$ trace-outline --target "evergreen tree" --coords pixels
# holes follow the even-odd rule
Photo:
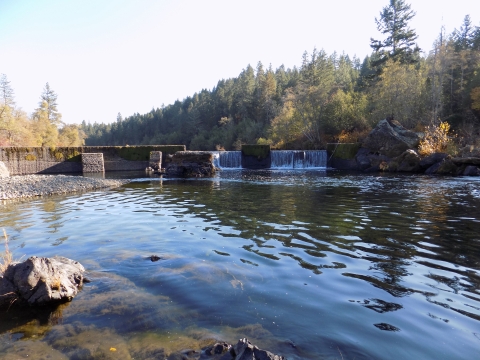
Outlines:
[[[61,115],[58,111],[57,106],[57,95],[50,87],[48,82],[47,82],[43,91],[41,95],[40,108],[43,107],[47,114],[48,121],[52,124],[57,125],[57,126],[61,124]]]
[[[376,53],[380,55],[379,59],[373,65],[378,66],[383,64],[389,59],[399,60],[403,63],[418,63],[420,48],[416,45],[415,41],[418,37],[415,30],[409,28],[409,21],[415,16],[415,12],[411,10],[411,6],[402,0],[390,0],[389,6],[384,7],[380,15],[380,19],[375,18],[377,28],[382,34],[387,36],[384,40],[376,40],[371,37],[371,46]]]
[[[463,23],[459,30],[455,29],[452,35],[454,41],[456,46],[456,50],[465,50],[471,48],[474,42],[476,29],[473,26],[471,22],[470,15],[467,14],[464,18]]]
[[[57,94],[52,90],[47,82],[40,97],[40,101],[39,106],[33,115],[33,120],[36,130],[36,140],[37,146],[44,146],[53,147],[57,146],[58,140],[58,130],[57,126],[61,124],[61,115],[58,111],[57,106]]]

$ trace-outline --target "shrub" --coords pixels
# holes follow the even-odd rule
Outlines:
[[[425,136],[420,142],[418,149],[420,154],[425,156],[437,152],[445,152],[452,148],[452,139],[449,135],[450,127],[449,123],[445,121],[440,123],[439,125],[430,125],[426,127],[425,132]]]

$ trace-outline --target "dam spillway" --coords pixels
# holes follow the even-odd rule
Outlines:
[[[270,152],[271,162],[269,168],[272,169],[303,169],[326,168],[327,164],[327,152],[324,150],[273,150]],[[242,151],[217,151],[213,152],[214,158],[214,164],[217,168],[224,169],[242,169]]]

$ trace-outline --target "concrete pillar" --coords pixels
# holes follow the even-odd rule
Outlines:
[[[162,165],[162,152],[160,151],[151,151],[150,154],[149,165],[152,169],[156,170],[160,170]]]
[[[103,153],[82,153],[82,171],[85,173],[103,173],[104,171],[104,164]]]

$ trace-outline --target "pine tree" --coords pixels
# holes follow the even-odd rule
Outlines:
[[[50,123],[56,125],[61,125],[61,115],[58,111],[57,106],[57,99],[58,95],[51,89],[48,82],[47,82],[43,91],[41,95],[41,100],[39,104],[41,109],[43,107],[47,114],[47,117]]]
[[[418,62],[420,49],[415,42],[418,37],[414,29],[410,29],[408,22],[415,16],[415,12],[411,10],[411,6],[402,0],[390,0],[389,6],[384,7],[380,15],[380,19],[375,18],[377,28],[382,34],[387,36],[385,40],[376,40],[371,37],[371,46],[380,57],[373,65],[378,66],[383,64],[389,59],[399,60],[403,63],[409,64]]]
[[[14,94],[13,90],[10,85],[10,81],[8,81],[7,76],[3,73],[0,77],[0,98],[1,96],[0,103],[0,122],[4,117],[4,115],[8,112],[8,108],[12,109],[15,105],[14,98]]]

